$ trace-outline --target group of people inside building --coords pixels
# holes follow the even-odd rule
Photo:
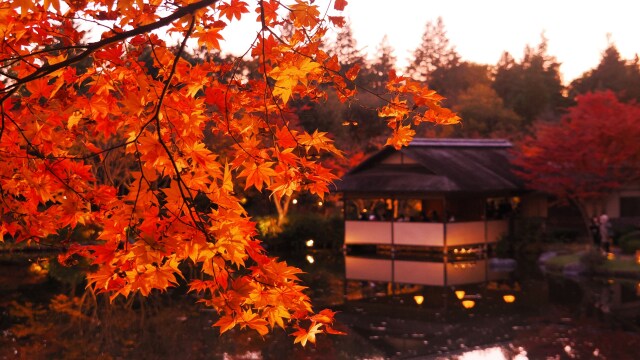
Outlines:
[[[445,205],[444,199],[367,199],[355,200],[346,208],[347,220],[374,221],[419,222],[443,222],[466,221],[498,220],[507,219],[514,214],[518,203],[511,198],[504,197],[484,199],[480,198],[470,199],[452,199]]]

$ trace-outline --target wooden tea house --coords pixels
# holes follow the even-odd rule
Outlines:
[[[343,194],[345,219],[345,244],[348,249],[365,248],[396,252],[414,252],[427,249],[455,253],[485,249],[508,233],[512,215],[546,217],[547,204],[545,197],[525,192],[522,183],[513,172],[509,160],[512,144],[507,140],[484,139],[415,139],[410,145],[399,150],[387,147],[372,156],[347,173],[337,185],[338,191]]]

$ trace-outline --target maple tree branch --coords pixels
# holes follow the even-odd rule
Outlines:
[[[401,106],[383,97],[369,88],[357,85],[355,81],[351,80],[344,75],[337,71],[328,68],[322,64],[321,65],[322,69],[326,71],[335,75],[339,76],[349,84],[354,86],[355,89],[359,89],[365,92],[370,94],[388,104],[400,109],[407,110],[411,112],[415,112],[416,108],[415,106],[411,107],[407,106]],[[283,39],[270,28],[268,27],[265,29],[279,41],[284,44],[288,43]],[[291,46],[291,51],[299,55],[307,58],[313,61],[317,61],[312,56],[302,53]],[[337,91],[341,92],[344,96],[348,95],[340,89],[336,88],[336,92]],[[308,35],[305,30],[305,36],[309,39]]]
[[[2,101],[0,104],[0,139],[2,139],[5,127],[5,115],[4,104]]]
[[[301,147],[297,139],[292,132],[288,125],[284,120],[283,110],[278,103],[273,93],[273,89],[269,83],[267,74],[266,61],[266,54],[264,40],[264,30],[269,31],[269,33],[273,34],[272,30],[267,26],[265,22],[263,1],[260,1],[260,11],[261,9],[260,17],[262,25],[263,26],[261,31],[263,39],[261,49],[262,56],[264,60],[262,61],[263,73],[263,78],[265,82],[266,87],[265,88],[264,100],[265,110],[265,119],[268,125],[269,113],[267,103],[267,96],[269,92],[272,99],[280,114],[280,116],[283,121],[285,127],[296,143],[298,149]],[[286,44],[281,38],[277,38],[284,44]],[[276,137],[272,130],[272,136]],[[302,156],[299,152],[297,156]]]
[[[17,82],[6,87],[2,91],[6,93],[0,100],[2,102],[12,95],[22,85],[28,82],[41,78],[82,60],[101,48],[114,43],[139,35],[144,34],[170,24],[174,21],[188,15],[193,15],[196,11],[214,4],[219,0],[201,0],[201,1],[179,8],[174,13],[155,22],[138,27],[130,30],[115,34],[115,35],[86,45],[86,50],[77,55],[55,64],[44,66],[39,68],[32,73],[22,78]]]
[[[195,227],[201,231],[210,242],[212,240],[204,227],[202,219],[199,213],[195,208],[195,200],[193,195],[180,175],[180,170],[171,151],[166,143],[162,138],[160,118],[160,113],[162,110],[164,100],[176,71],[178,63],[184,51],[187,42],[195,27],[195,16],[192,15],[192,20],[183,40],[174,58],[173,64],[157,103],[155,115],[151,118],[156,122],[156,132],[158,137],[158,141],[165,151],[174,169],[176,175],[176,179],[181,196],[187,205],[187,209]],[[198,218],[194,215],[194,210]]]

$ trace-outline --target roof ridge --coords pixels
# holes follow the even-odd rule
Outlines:
[[[508,140],[504,139],[475,139],[453,138],[414,138],[408,147],[415,146],[432,146],[465,147],[513,147],[512,143]]]

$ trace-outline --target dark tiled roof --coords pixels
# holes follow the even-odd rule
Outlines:
[[[451,193],[455,192],[474,193],[494,193],[515,192],[523,189],[521,181],[512,173],[509,158],[509,149],[513,146],[507,140],[482,139],[415,139],[410,145],[400,150],[403,155],[413,160],[418,164],[406,165],[381,164],[381,161],[398,151],[388,147],[369,158],[346,174],[341,181],[336,182],[338,192],[382,193]]]

